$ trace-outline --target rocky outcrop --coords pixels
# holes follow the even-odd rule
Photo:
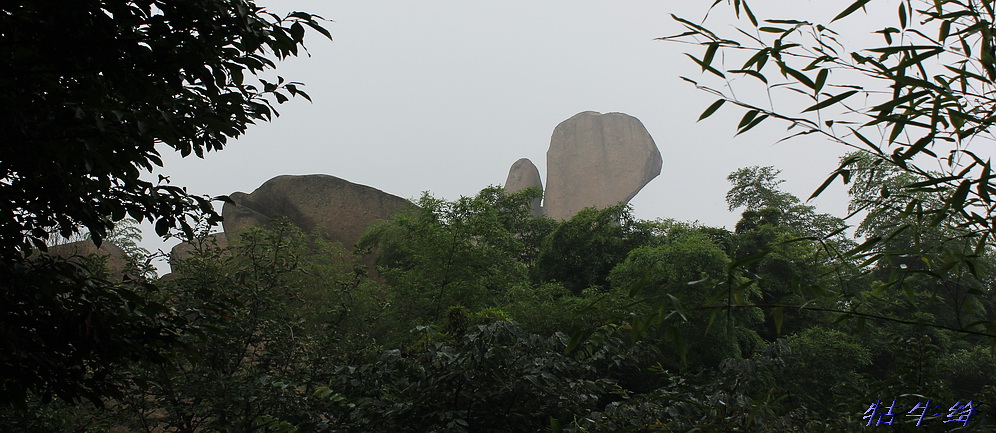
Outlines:
[[[87,257],[92,254],[100,256],[106,257],[106,265],[110,276],[114,279],[119,279],[125,276],[129,265],[129,260],[126,252],[121,248],[108,242],[103,242],[99,248],[90,240],[74,242],[48,247],[48,254],[64,258],[72,261],[82,257]],[[135,276],[129,276],[131,279]]]
[[[170,251],[168,259],[172,272],[162,275],[160,280],[165,281],[173,279],[177,277],[176,273],[178,268],[177,264],[183,260],[192,257],[197,250],[202,249],[205,253],[214,249],[221,250],[221,254],[224,255],[230,254],[225,250],[229,245],[227,236],[222,232],[208,234],[205,238],[182,242],[174,246]]]
[[[650,134],[637,118],[621,113],[600,113],[589,111],[578,114],[559,124],[554,130],[547,156],[547,179],[543,207],[546,214],[555,219],[568,219],[585,207],[604,207],[628,202],[651,180],[660,174],[662,166],[662,157]]]
[[[509,193],[523,190],[532,187],[538,187],[542,193],[542,181],[538,170],[534,164],[527,158],[521,158],[514,163],[511,167],[504,185],[504,190]],[[536,198],[531,203],[530,207],[533,214],[537,216],[542,214],[541,202],[541,198]]]
[[[250,194],[234,193],[229,196],[235,204],[226,203],[222,210],[224,232],[229,241],[235,239],[250,226],[264,227],[275,216],[285,216],[306,232],[318,231],[328,239],[342,243],[347,248],[353,248],[361,235],[372,222],[388,218],[398,211],[413,204],[407,200],[364,185],[357,184],[329,175],[314,174],[310,175],[285,175],[270,179]]]
[[[207,234],[203,239],[199,239],[194,241],[182,242],[174,246],[169,253],[169,260],[173,262],[185,259],[191,257],[196,250],[200,247],[207,246],[211,248],[223,249],[228,247],[228,241],[224,232]]]

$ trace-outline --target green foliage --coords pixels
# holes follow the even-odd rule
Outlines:
[[[592,287],[576,295],[570,292],[559,283],[546,283],[537,286],[527,285],[520,285],[512,287],[501,302],[503,310],[514,320],[529,332],[545,335],[561,332],[573,335],[582,335],[608,324],[616,324],[634,319],[639,314],[649,314],[649,310],[642,302],[631,297],[628,289],[611,288],[605,289]]]
[[[142,280],[148,282],[156,277],[156,269],[152,264],[153,254],[139,244],[142,240],[142,234],[137,221],[129,217],[125,218],[115,223],[114,227],[110,229],[103,240],[124,250],[127,263],[122,272],[130,278]],[[83,240],[92,241],[88,232]],[[111,277],[120,278],[119,274]],[[106,260],[106,255],[101,258]]]
[[[782,386],[792,395],[803,397],[813,403],[811,407],[819,407],[821,402],[840,401],[848,397],[845,386],[858,380],[857,373],[861,367],[869,365],[871,361],[869,350],[859,345],[843,332],[819,327],[814,327],[786,338],[786,342],[790,352],[784,356],[784,365]]]
[[[4,164],[0,195],[8,207],[0,226],[0,255],[7,260],[32,247],[43,247],[49,233],[56,232],[65,238],[83,226],[99,245],[113,224],[128,215],[139,221],[155,220],[160,236],[176,226],[192,233],[186,215],[197,210],[217,218],[207,199],[190,195],[181,187],[141,180],[139,173],[163,164],[156,146],[202,157],[206,151],[222,150],[228,139],[239,136],[252,124],[275,116],[269,97],[283,103],[289,95],[304,95],[293,82],[269,82],[256,77],[276,66],[267,55],[280,59],[300,54],[307,25],[328,37],[320,18],[300,11],[280,18],[246,0],[181,1],[109,0],[70,3],[16,0],[0,6],[0,26],[5,43],[0,46],[0,87],[7,89],[0,97],[0,115],[12,126],[5,131]]]
[[[815,432],[860,430],[862,405],[878,400],[928,398],[946,402],[968,398],[985,401],[996,389],[987,375],[993,364],[977,338],[958,337],[937,324],[980,319],[993,304],[982,281],[940,280],[924,272],[906,274],[903,292],[880,290],[891,266],[888,260],[856,266],[826,252],[835,239],[801,236],[802,229],[786,223],[782,208],[764,207],[754,221],[746,211],[739,232],[671,221],[637,221],[599,226],[595,236],[572,232],[582,245],[609,245],[626,254],[605,276],[606,286],[592,285],[575,294],[556,278],[538,285],[528,278],[529,268],[541,273],[556,234],[565,224],[525,215],[524,197],[488,189],[476,197],[447,202],[425,196],[422,207],[402,214],[367,233],[368,245],[380,250],[384,282],[368,278],[356,255],[278,219],[266,230],[254,229],[225,251],[196,240],[194,255],[174,264],[174,275],[150,295],[162,310],[156,320],[179,320],[164,357],[179,343],[189,351],[171,363],[118,363],[110,388],[125,391],[112,400],[99,392],[109,411],[43,401],[44,383],[27,391],[27,403],[18,414],[0,409],[0,426],[13,431],[128,428],[141,431],[248,431],[271,432],[336,431],[704,431]],[[959,290],[977,290],[972,315],[950,315]],[[435,301],[439,271],[469,290]],[[981,415],[971,423],[987,429],[993,420]],[[584,260],[599,264],[600,254],[583,251]],[[612,244],[609,234],[629,235],[625,242]],[[991,265],[990,255],[977,257],[980,269]],[[816,215],[815,210],[798,207],[798,215]],[[482,276],[497,278],[498,284],[484,285]],[[585,216],[598,222],[601,210]]]
[[[370,286],[350,281],[352,256],[320,239],[307,236],[285,219],[273,222],[271,230],[253,229],[246,232],[231,251],[205,247],[187,259],[175,263],[175,278],[163,284],[164,301],[178,309],[202,314],[196,323],[199,334],[187,339],[197,357],[172,368],[136,369],[129,373],[150,386],[133,390],[115,406],[122,424],[151,430],[180,431],[288,431],[317,429],[321,424],[321,415],[342,402],[335,393],[327,393],[322,385],[335,362],[335,357],[356,347],[363,336],[352,321],[367,314],[368,303],[350,301],[365,297]]]
[[[188,319],[164,305],[145,298],[152,286],[129,283],[115,283],[93,276],[76,265],[54,257],[43,256],[38,259],[0,266],[0,315],[3,319],[3,340],[7,349],[0,352],[0,406],[24,406],[29,395],[37,395],[46,400],[56,397],[69,401],[88,399],[100,405],[101,397],[115,394],[130,381],[115,374],[126,365],[134,363],[145,366],[168,362],[180,345],[179,334],[190,327]]]
[[[650,236],[647,227],[637,224],[628,207],[622,204],[602,209],[587,208],[581,210],[569,220],[561,222],[544,240],[537,258],[537,264],[534,270],[534,281],[541,283],[556,281],[561,283],[575,295],[590,287],[606,287],[609,273],[617,264],[621,263],[632,249],[648,241]]]
[[[475,197],[463,197],[452,203],[425,195],[418,201],[417,207],[400,213],[390,220],[369,229],[360,242],[361,247],[375,247],[379,251],[378,268],[391,288],[396,321],[413,326],[422,321],[437,322],[449,306],[461,305],[475,311],[492,305],[493,300],[509,288],[527,281],[528,270],[539,241],[553,222],[543,217],[532,217],[528,204],[535,196],[536,190],[506,195],[500,188],[492,187],[484,190]]]
[[[945,358],[938,361],[940,373],[950,383],[954,395],[961,396],[974,396],[982,394],[985,387],[996,388],[996,359],[983,346],[972,347],[950,352]]]
[[[909,293],[902,280],[912,272],[924,272],[938,279],[953,275],[987,278],[977,265],[993,240],[994,187],[990,159],[976,150],[980,144],[993,140],[988,130],[996,120],[993,93],[996,76],[992,46],[994,11],[990,4],[944,0],[929,2],[900,1],[896,20],[870,32],[885,40],[872,46],[847,47],[830,25],[848,19],[859,11],[874,10],[877,17],[884,2],[856,1],[827,23],[814,22],[808,17],[758,19],[745,0],[732,0],[734,14],[747,20],[730,36],[709,30],[707,23],[696,23],[675,17],[686,32],[662,39],[696,43],[705,53],[691,58],[722,82],[720,86],[705,84],[698,87],[719,97],[702,117],[715,113],[723,101],[747,111],[737,128],[740,134],[771,118],[790,123],[791,137],[813,135],[863,152],[847,156],[813,196],[838,179],[851,184],[857,208],[870,211],[860,230],[873,235],[862,244],[841,254],[867,265],[881,260],[879,268],[891,268],[892,275],[881,288]],[[993,323],[989,318],[958,326],[968,332],[981,333],[993,338]],[[803,108],[780,105],[783,90],[805,100]],[[753,85],[767,92],[742,91]],[[738,95],[768,95],[755,100]],[[897,251],[893,239],[906,243]]]
[[[723,311],[716,309],[710,311],[707,307],[721,304],[736,305],[748,304],[758,295],[754,289],[727,291],[733,299],[724,299],[720,302],[715,299],[726,285],[740,285],[741,279],[728,280],[730,258],[706,233],[690,231],[669,238],[661,245],[654,247],[645,246],[632,250],[624,262],[612,269],[609,279],[615,287],[626,290],[646,302],[644,313],[654,312],[659,326],[674,326],[682,336],[664,334],[676,345],[675,353],[682,353],[682,358],[687,358],[687,364],[693,368],[716,367],[726,358],[741,358],[755,340],[752,332],[742,325],[756,325],[760,320],[760,310],[746,308]],[[678,360],[672,358],[671,365],[676,365]],[[686,346],[683,342],[697,342]]]
[[[791,206],[800,204],[798,198],[780,190],[778,186],[785,181],[778,178],[780,171],[771,166],[761,167],[755,166],[740,169],[730,174],[726,179],[734,186],[727,192],[726,199],[730,211],[743,208],[749,211],[757,211],[767,208],[786,209]]]
[[[571,325],[572,321],[579,317],[576,311],[567,304],[573,295],[559,283],[548,283],[536,286],[529,284],[521,284],[510,287],[501,303],[512,319],[518,323],[529,332],[544,335],[549,335],[558,331],[570,333],[582,328],[589,329],[585,326],[576,327]]]
[[[612,381],[598,376],[590,358],[577,358],[564,354],[569,339],[561,333],[546,338],[526,333],[514,323],[499,321],[471,328],[453,344],[434,343],[417,352],[387,351],[370,364],[340,367],[336,376],[338,389],[349,389],[346,395],[351,403],[338,419],[344,424],[340,427],[350,431],[445,432],[536,432],[547,426],[549,418],[568,419],[597,405],[614,391]]]
[[[0,430],[11,433],[63,433],[67,432],[88,433],[104,433],[110,431],[111,425],[107,411],[96,408],[89,404],[73,404],[60,401],[43,402],[36,396],[31,396],[22,407],[16,409],[12,408],[0,409]]]
[[[856,152],[846,157],[853,160],[852,211],[867,211],[865,217],[858,227],[858,231],[875,241],[864,244],[854,256],[861,259],[871,279],[870,289],[851,305],[893,317],[953,329],[960,329],[985,334],[985,322],[992,317],[991,291],[992,259],[991,248],[976,243],[967,232],[953,221],[934,223],[929,216],[917,210],[940,205],[938,195],[906,186],[926,179],[878,161],[864,152]]]
[[[847,424],[838,419],[824,422],[806,409],[789,410],[783,406],[784,398],[768,390],[754,397],[748,393],[748,386],[762,370],[777,364],[778,355],[756,359],[725,363],[721,370],[679,375],[658,369],[661,385],[654,390],[606,405],[604,409],[578,417],[562,431],[591,433],[602,432],[721,432],[740,431],[763,432],[805,432],[842,431],[857,428],[858,424]]]
[[[27,394],[71,400],[112,397],[125,382],[116,373],[127,362],[168,363],[177,346],[178,334],[187,330],[186,317],[144,298],[153,287],[115,284],[90,276],[74,266],[47,259],[25,259],[57,237],[66,238],[85,230],[99,246],[116,224],[128,216],[138,221],[154,221],[159,236],[178,229],[191,236],[193,218],[202,214],[211,222],[220,221],[208,198],[196,196],[162,178],[155,184],[141,175],[163,164],[160,151],[168,148],[184,156],[222,149],[229,138],[240,136],[248,126],[276,115],[269,98],[281,103],[300,92],[298,83],[257,78],[275,67],[274,61],[301,53],[306,25],[328,37],[320,18],[300,11],[280,18],[246,0],[104,0],[73,2],[14,0],[0,3],[0,116],[5,120],[4,144],[0,149],[0,295],[2,299],[0,369],[0,405],[24,404]]]
[[[691,304],[700,304],[710,297],[709,287],[724,282],[730,259],[723,250],[710,239],[707,235],[693,232],[677,237],[662,245],[654,247],[645,246],[631,250],[626,259],[611,271],[608,280],[618,287],[628,287],[639,293],[653,297],[660,297],[667,294],[681,296]]]
[[[800,235],[819,239],[831,239],[836,243],[849,244],[841,234],[846,226],[843,220],[830,215],[817,213],[814,207],[802,203],[799,198],[789,193],[781,191],[779,187],[784,181],[778,177],[781,171],[769,166],[763,167],[753,166],[737,170],[728,176],[731,186],[725,198],[731,211],[741,208],[745,209],[742,220],[736,225],[736,232],[741,233],[763,225],[782,226],[793,228]]]

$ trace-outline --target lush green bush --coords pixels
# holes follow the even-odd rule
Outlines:
[[[530,215],[529,204],[537,192],[531,190],[505,196],[499,188],[487,188],[475,197],[464,197],[454,202],[448,202],[425,195],[417,202],[417,207],[402,212],[391,219],[369,229],[360,242],[363,247],[374,247],[378,252],[378,269],[390,287],[392,308],[390,320],[410,326],[439,322],[448,307],[459,305],[475,310],[495,306],[495,302],[508,288],[527,282],[530,257],[535,254],[536,245],[548,220]]]
[[[790,351],[784,357],[784,367],[782,379],[782,386],[790,395],[799,397],[814,407],[826,407],[827,402],[846,400],[845,386],[859,381],[858,371],[871,363],[869,350],[853,341],[849,335],[839,331],[820,327],[813,327],[785,339]]]
[[[612,380],[603,377],[593,363],[599,356],[583,355],[576,356],[565,353],[569,342],[566,335],[559,333],[546,337],[527,333],[513,322],[498,321],[472,327],[454,341],[447,343],[430,341],[418,348],[387,351],[371,363],[360,365],[345,365],[338,368],[332,388],[341,391],[351,403],[339,413],[337,429],[344,431],[441,432],[537,432],[549,424],[549,418],[569,419],[616,398],[617,387]],[[433,328],[422,328],[422,332],[434,333]]]

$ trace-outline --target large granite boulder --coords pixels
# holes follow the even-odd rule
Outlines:
[[[275,216],[286,216],[296,225],[306,232],[318,231],[330,240],[337,241],[347,248],[353,248],[366,228],[375,221],[388,218],[398,211],[413,204],[407,200],[364,185],[357,184],[329,175],[312,174],[308,175],[284,175],[270,179],[250,194],[234,193],[229,196],[235,204],[227,203],[223,206],[223,228],[228,241],[233,241],[250,226],[264,227]]]
[[[127,253],[121,248],[108,242],[103,242],[99,248],[90,240],[85,240],[47,247],[49,248],[47,253],[53,256],[61,257],[72,261],[92,255],[102,256],[106,258],[106,265],[112,279],[120,279],[125,277],[129,266],[129,261]],[[135,278],[135,275],[126,275],[130,278]]]
[[[662,166],[662,157],[654,141],[642,123],[634,117],[621,113],[600,113],[588,111],[577,114],[561,123],[554,130],[547,156],[547,179],[543,205],[546,214],[553,219],[568,219],[585,207],[605,207],[628,202],[651,180],[660,174]]]
[[[538,187],[542,193],[542,181],[538,170],[534,164],[527,158],[521,158],[514,163],[511,167],[504,185],[504,190],[510,193],[520,191],[532,187]],[[533,215],[537,216],[542,214],[541,201],[541,196],[532,201],[530,207]]]
[[[179,261],[191,257],[198,248],[205,247],[223,249],[228,248],[228,242],[227,238],[223,232],[209,234],[202,239],[198,239],[193,241],[182,242],[176,245],[170,250],[169,257],[170,262]]]
[[[183,260],[191,257],[200,249],[206,252],[214,249],[223,250],[229,246],[227,238],[224,232],[218,232],[216,233],[211,233],[200,239],[182,242],[174,246],[170,251],[168,259],[172,272],[166,274],[160,277],[164,281],[173,279],[178,276],[174,273],[178,270],[176,264]],[[228,253],[222,250],[222,254],[228,254]]]

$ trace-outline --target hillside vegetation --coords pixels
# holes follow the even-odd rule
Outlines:
[[[993,320],[991,251],[964,250],[960,265],[938,269],[957,227],[919,222],[879,200],[875,188],[901,181],[887,172],[850,190],[856,207],[872,204],[852,241],[841,219],[821,213],[780,189],[776,169],[752,166],[730,174],[729,208],[743,213],[734,230],[668,220],[637,220],[626,206],[584,210],[566,222],[531,216],[528,206],[538,191],[508,194],[495,187],[450,203],[425,194],[415,207],[369,229],[356,252],[302,232],[286,221],[276,221],[271,230],[253,229],[227,250],[202,242],[194,255],[174,264],[176,275],[146,294],[140,281],[122,283],[190,321],[170,363],[124,365],[111,374],[127,391],[84,402],[33,395],[22,408],[0,412],[3,431],[270,432],[531,432],[710,431],[793,432],[853,431],[888,420],[885,407],[892,405],[897,431],[945,431],[965,425],[965,404],[995,401],[996,371],[986,330],[977,323]],[[993,427],[993,417],[977,406],[967,426],[981,429]],[[869,249],[863,240],[901,225],[909,228]],[[377,254],[377,273],[357,265],[357,254]],[[869,406],[878,401],[884,418],[870,418]]]

